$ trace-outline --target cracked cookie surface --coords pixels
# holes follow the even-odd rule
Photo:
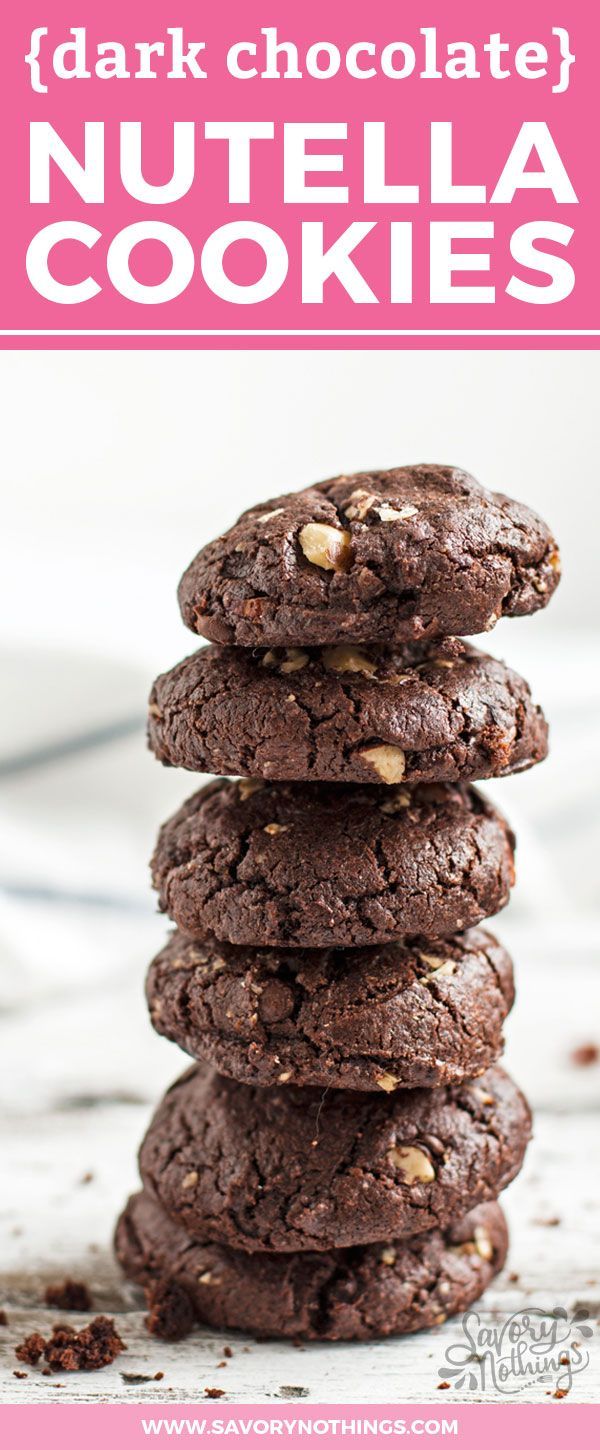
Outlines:
[[[189,1297],[198,1321],[221,1329],[238,1330],[268,1338],[298,1338],[310,1340],[364,1340],[428,1328],[465,1309],[481,1295],[505,1261],[508,1239],[505,1218],[496,1202],[482,1205],[444,1232],[435,1231],[419,1238],[316,1254],[248,1254],[218,1245],[194,1241],[182,1228],[173,1225],[149,1192],[133,1195],[118,1222],[115,1241],[118,1258],[127,1276],[149,1288],[161,1280],[177,1284]]]
[[[146,992],[153,1027],[188,1053],[238,1081],[265,1086],[281,1083],[379,1092],[464,1081],[481,1073],[497,1059],[503,1047],[502,1026],[514,998],[512,963],[507,953],[490,933],[474,927],[462,935],[442,941],[422,940],[363,949],[298,951],[234,946],[211,939],[196,942],[176,932],[149,967]]]
[[[184,573],[178,592],[183,621],[194,631],[218,643],[258,646],[294,646],[348,642],[406,642],[448,635],[476,634],[492,627],[501,616],[530,614],[546,605],[561,577],[557,545],[544,522],[529,508],[499,493],[490,493],[465,471],[441,465],[421,465],[336,477],[296,493],[282,495],[246,511],[232,528],[202,549]]]
[[[222,1077],[199,1064],[171,1087],[157,1110],[140,1149],[141,1180],[173,1220],[195,1237],[245,1250],[278,1252],[320,1250],[412,1236],[448,1225],[481,1202],[495,1198],[519,1170],[530,1133],[530,1112],[523,1096],[502,1069],[492,1068],[474,1082],[460,1086],[379,1094],[286,1087],[254,1088]]]
[[[374,786],[217,780],[196,793],[162,826],[151,866],[160,906],[188,936],[214,934],[218,939],[243,944],[314,947],[371,945],[418,935],[429,937],[452,935],[495,913],[506,903],[514,877],[514,838],[503,818],[480,793],[465,785]]]
[[[547,752],[547,726],[541,710],[533,703],[527,683],[509,667],[454,638],[403,648],[339,646],[322,649],[243,650],[213,645],[199,651],[156,679],[149,702],[148,737],[151,749],[163,763],[209,774],[228,774],[271,779],[373,782],[481,780],[522,770],[543,759]]]

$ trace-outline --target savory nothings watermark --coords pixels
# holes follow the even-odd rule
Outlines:
[[[438,1372],[457,1389],[476,1391],[492,1391],[508,1396],[516,1395],[532,1385],[550,1385],[560,1397],[570,1391],[575,1376],[584,1372],[590,1362],[586,1342],[594,1334],[585,1308],[570,1315],[563,1307],[557,1306],[550,1310],[530,1306],[515,1311],[504,1319],[490,1324],[475,1310],[467,1311],[462,1319],[462,1333],[446,1350],[446,1357]]]

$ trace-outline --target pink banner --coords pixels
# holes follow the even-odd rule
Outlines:
[[[275,1411],[271,1405],[249,1405],[243,1408],[195,1406],[191,1404],[8,1406],[0,1410],[0,1424],[5,1445],[23,1450],[79,1450],[84,1442],[88,1450],[104,1450],[108,1442],[114,1450],[125,1450],[142,1445],[224,1437],[243,1442],[254,1450],[267,1442],[317,1444],[327,1450],[341,1442],[365,1441],[375,1447],[396,1444],[405,1437],[459,1445],[461,1450],[503,1450],[508,1433],[517,1446],[543,1441],[544,1450],[562,1450],[567,1436],[583,1450],[598,1443],[598,1412],[592,1405],[568,1405],[566,1401],[545,1406],[453,1405],[444,1408],[439,1405],[316,1405],[304,1411],[295,1404],[283,1404]]]
[[[314,0],[292,7],[233,0],[226,6],[199,7],[196,0],[91,4],[91,0],[21,0],[4,16],[2,53],[3,223],[0,246],[1,339],[4,346],[509,346],[595,347],[600,336],[600,299],[597,274],[598,178],[589,131],[596,111],[600,13],[589,1],[505,3],[494,15],[474,0],[397,5],[390,1],[364,9]]]

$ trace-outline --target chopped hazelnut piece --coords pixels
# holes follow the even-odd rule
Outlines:
[[[357,489],[350,495],[350,505],[345,509],[346,517],[351,520],[357,519],[362,521],[371,508],[379,502],[377,495],[372,494],[364,489]]]
[[[329,571],[340,572],[347,568],[352,559],[351,536],[347,530],[341,530],[320,522],[307,523],[299,532],[299,542],[303,553],[310,563]]]
[[[290,828],[286,825],[282,825],[277,823],[270,823],[264,826],[265,833],[275,836],[285,832]]]
[[[381,804],[380,809],[383,814],[392,815],[411,804],[411,795],[406,789],[396,791],[386,800]]]
[[[381,1262],[389,1266],[393,1266],[396,1261],[396,1250],[390,1247],[385,1247],[381,1253],[380,1258]]]
[[[199,1176],[197,1171],[191,1171],[186,1174],[182,1180],[181,1187],[184,1188],[190,1188],[197,1185]]]
[[[246,800],[259,791],[264,788],[264,781],[257,779],[250,778],[240,780],[238,784],[238,791],[239,797],[242,802]]]
[[[361,758],[367,762],[384,782],[390,785],[397,784],[404,778],[406,762],[404,751],[398,747],[389,745],[373,747],[359,752]]]
[[[435,1170],[430,1158],[422,1149],[409,1145],[393,1147],[388,1153],[388,1159],[392,1166],[401,1172],[406,1183],[410,1185],[417,1182],[426,1183],[432,1182],[436,1176]]]
[[[385,1092],[392,1092],[398,1087],[399,1079],[392,1074],[386,1072],[376,1079],[376,1083],[381,1090]]]
[[[477,1252],[476,1246],[474,1240],[469,1240],[451,1246],[451,1251],[454,1255],[462,1257],[465,1256],[471,1256]]]
[[[326,668],[341,673],[359,673],[370,677],[376,674],[377,666],[364,652],[355,647],[344,645],[339,645],[322,650],[322,660]]]
[[[285,674],[295,672],[304,668],[309,663],[309,656],[306,652],[296,648],[288,648],[286,651],[286,659],[280,664],[280,673]]]
[[[256,516],[256,521],[263,523],[275,517],[284,513],[283,506],[261,515]]]
[[[386,504],[381,504],[374,509],[381,521],[403,521],[411,518],[417,515],[418,511],[416,507],[408,505],[402,506],[398,509]]]
[[[474,1237],[476,1250],[480,1258],[488,1262],[492,1261],[494,1252],[492,1243],[488,1235],[481,1226],[476,1227]]]
[[[423,980],[428,981],[453,976],[456,969],[456,963],[449,959],[445,960],[434,956],[430,956],[420,952],[420,959],[428,965],[431,969],[426,975]]]

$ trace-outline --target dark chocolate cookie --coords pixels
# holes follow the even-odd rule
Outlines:
[[[313,947],[370,945],[419,934],[430,938],[451,935],[497,912],[506,902],[514,877],[514,839],[505,821],[484,797],[467,785],[363,786],[218,780],[198,791],[161,829],[153,861],[153,879],[161,906],[186,933],[246,944]]]
[[[504,948],[489,933],[474,927],[461,936],[434,942],[418,939],[409,943],[348,950],[301,951],[233,946],[214,940],[194,941],[176,932],[149,967],[146,989],[153,1027],[193,1056],[206,1062],[237,1081],[266,1086],[279,1083],[380,1092],[465,1081],[481,1073],[499,1057],[503,1047],[502,1026],[514,998],[512,964]]]
[[[198,1064],[171,1087],[157,1110],[140,1149],[140,1169],[144,1186],[154,1194],[170,1217],[195,1237],[245,1250],[278,1252],[320,1250],[412,1236],[448,1225],[481,1202],[495,1198],[519,1170],[530,1134],[530,1113],[523,1096],[502,1069],[492,1068],[473,1084],[381,1094],[285,1087],[258,1088],[233,1082]]]
[[[187,658],[155,682],[149,703],[149,744],[163,763],[201,772],[279,779],[390,783],[471,780],[510,774],[543,759],[547,752],[547,725],[539,707],[533,704],[527,683],[507,666],[454,639],[401,648],[342,646],[324,648],[253,651],[212,645]]]
[[[178,591],[183,620],[194,631],[218,643],[273,646],[379,641],[385,643],[476,633],[491,628],[501,616],[531,614],[547,603],[559,580],[560,566],[556,545],[545,523],[531,510],[501,494],[487,492],[468,474],[451,466],[423,465],[336,477],[297,493],[283,495],[247,511],[228,532],[202,549],[184,573]]]
[[[482,1294],[504,1263],[508,1241],[505,1219],[497,1203],[483,1204],[443,1233],[438,1231],[413,1239],[316,1254],[248,1254],[215,1244],[196,1242],[169,1220],[151,1195],[145,1192],[132,1196],[117,1225],[115,1244],[117,1256],[127,1276],[149,1288],[162,1282],[177,1285],[189,1298],[199,1322],[223,1330],[242,1331],[263,1338],[300,1338],[310,1340],[366,1340],[386,1335],[408,1333],[443,1323],[448,1317],[462,1312]]]

